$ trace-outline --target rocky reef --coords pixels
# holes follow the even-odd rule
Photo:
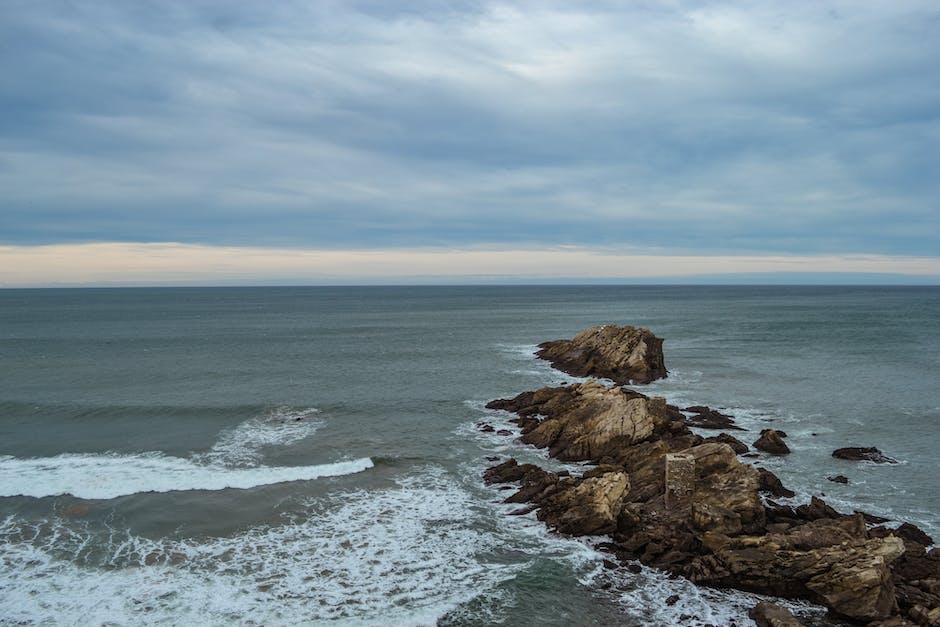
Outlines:
[[[781,505],[772,498],[795,496],[771,473],[738,460],[748,446],[726,433],[707,439],[690,431],[687,416],[676,406],[619,385],[610,387],[591,381],[521,393],[513,398],[493,400],[487,407],[512,412],[521,431],[520,442],[547,449],[552,458],[593,464],[579,477],[509,460],[487,469],[483,479],[488,483],[517,483],[518,489],[505,501],[522,505],[516,514],[536,510],[536,516],[557,532],[572,535],[605,535],[609,537],[601,546],[624,562],[638,561],[707,586],[737,589],[791,599],[807,599],[826,606],[834,616],[851,624],[892,625],[940,625],[940,549],[932,549],[933,540],[911,524],[893,529],[870,522],[877,519],[859,513],[841,514],[817,497],[800,506]],[[761,436],[775,454],[784,453],[781,431]],[[577,336],[597,338],[600,332],[595,327]],[[620,334],[609,331],[604,336],[616,341]],[[598,353],[621,354],[607,348]]]
[[[606,378],[621,384],[644,384],[667,376],[662,349],[663,341],[647,329],[638,327],[605,325],[588,328],[569,340],[565,339],[546,342],[539,345],[538,356],[552,363],[554,367],[573,376]]]

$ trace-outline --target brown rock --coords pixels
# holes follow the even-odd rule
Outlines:
[[[629,480],[626,473],[617,471],[586,478],[552,494],[541,501],[541,508],[537,514],[538,518],[559,532],[571,535],[598,535],[610,533],[616,530],[622,501],[629,490]]]
[[[782,439],[786,436],[782,432],[772,429],[766,429],[761,431],[760,438],[753,443],[754,447],[765,452],[778,455],[790,453],[790,449]]]
[[[726,433],[722,433],[717,436],[710,437],[703,440],[706,442],[715,442],[727,444],[734,450],[737,455],[748,453],[749,447],[740,440]]]
[[[756,622],[757,627],[803,627],[803,623],[799,622],[788,609],[776,604],[765,601],[761,601],[753,608],[749,612],[749,617]]]
[[[759,469],[760,481],[760,491],[765,492],[777,497],[793,498],[796,494],[785,487],[777,476],[768,470],[761,468]]]
[[[585,377],[604,377],[621,384],[644,384],[667,376],[662,349],[663,341],[647,329],[629,326],[622,327],[608,325],[589,328],[579,333],[572,340],[557,340],[540,344],[537,354],[540,358],[550,361],[554,367],[574,376]]]
[[[599,383],[591,381],[566,387],[544,388],[532,393],[525,393],[513,399],[491,402],[488,406],[518,412],[522,417],[518,422],[523,426],[521,441],[542,448],[548,448],[551,456],[565,461],[586,460],[598,460],[607,456],[617,456],[626,446],[651,438],[657,429],[661,431],[669,429],[670,423],[665,404],[635,392],[618,387],[607,387]],[[540,420],[526,418],[535,415],[545,416]]]

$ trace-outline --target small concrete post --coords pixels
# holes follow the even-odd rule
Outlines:
[[[670,453],[665,456],[665,505],[668,510],[680,509],[691,506],[695,482],[695,459],[693,455],[685,453]]]

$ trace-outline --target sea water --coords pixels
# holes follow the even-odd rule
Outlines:
[[[530,514],[515,517],[499,486],[484,486],[480,475],[496,456],[562,467],[539,451],[475,427],[481,421],[515,431],[509,415],[484,409],[487,400],[573,380],[533,357],[538,342],[567,337],[595,323],[645,325],[663,338],[669,377],[641,389],[680,405],[705,404],[734,415],[749,443],[767,426],[787,431],[791,456],[758,458],[804,500],[815,493],[843,511],[861,510],[915,524],[940,537],[940,289],[892,287],[407,287],[0,290],[0,624],[127,625],[153,624],[640,625],[745,625],[754,595],[701,589],[651,570],[606,569],[595,538],[568,539],[551,534]],[[829,453],[842,446],[876,446],[901,463],[878,465],[836,460]],[[818,607],[790,604],[808,620],[822,621]],[[850,478],[845,486],[826,480],[837,473]]]

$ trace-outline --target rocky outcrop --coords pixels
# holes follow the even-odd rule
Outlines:
[[[756,449],[773,454],[778,455],[789,454],[791,451],[783,439],[787,435],[780,431],[772,429],[766,429],[761,431],[761,435],[753,444]]]
[[[847,447],[834,450],[831,456],[841,459],[855,461],[868,461],[874,463],[897,463],[897,460],[885,455],[878,449],[874,447]]]
[[[540,344],[537,356],[550,362],[556,368],[574,376],[606,378],[621,384],[644,384],[667,376],[662,349],[663,341],[647,329],[629,326],[620,327],[608,325],[588,328],[569,340],[557,340]]]
[[[485,480],[490,483],[515,483],[518,489],[505,501],[522,505],[517,514],[532,512],[552,529],[570,535],[608,535],[612,541],[605,547],[623,560],[637,560],[704,585],[735,588],[779,597],[808,599],[826,605],[836,615],[853,623],[878,623],[902,616],[921,624],[940,616],[940,552],[925,551],[932,539],[914,526],[868,528],[864,514],[843,515],[817,496],[796,508],[764,500],[761,495],[794,497],[773,473],[739,461],[733,437],[704,439],[690,431],[682,411],[664,401],[621,387],[588,382],[538,390],[491,402],[488,407],[516,413],[522,442],[546,449],[557,459],[595,462],[597,466],[576,477],[509,460],[486,471]],[[667,468],[670,459],[692,470],[687,498],[668,499]]]
[[[655,434],[677,428],[684,433],[688,432],[682,425],[675,422],[679,416],[677,408],[667,406],[663,399],[651,398],[621,387],[610,387],[591,381],[557,388],[546,388],[521,394],[511,399],[503,399],[490,402],[487,408],[507,410],[519,414],[522,434],[520,440],[524,443],[548,449],[551,456],[566,461],[601,460],[618,457],[629,445],[651,439]]]

